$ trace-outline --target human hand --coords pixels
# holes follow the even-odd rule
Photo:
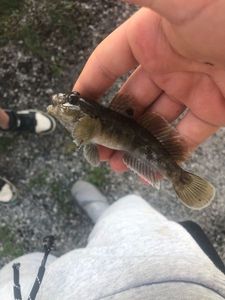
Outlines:
[[[82,96],[92,99],[98,99],[114,82],[117,78],[131,70],[135,70],[124,84],[119,92],[127,94],[134,98],[141,113],[148,111],[153,111],[157,112],[171,122],[178,118],[186,108],[188,113],[178,122],[177,129],[186,142],[191,151],[225,124],[225,18],[224,14],[225,8],[225,2],[217,0],[192,0],[187,2],[183,0],[130,0],[129,2],[147,6],[147,8],[142,8],[107,37],[95,50],[90,57],[74,86],[75,91],[80,92]],[[108,161],[113,169],[117,171],[122,171],[126,169],[122,162],[121,154],[100,146],[100,159]]]

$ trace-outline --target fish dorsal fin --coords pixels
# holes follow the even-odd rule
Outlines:
[[[120,94],[116,94],[112,100],[109,106],[110,109],[117,112],[122,114],[128,117],[133,118],[134,114],[134,110],[132,106],[132,99],[130,96],[123,94],[125,95]]]
[[[136,157],[128,153],[125,153],[123,157],[123,161],[126,166],[135,173],[137,174],[155,188],[159,190],[160,188],[160,180],[162,177],[159,170],[152,164],[148,161],[147,160]]]
[[[137,120],[137,121],[141,126],[145,128],[163,145],[166,150],[171,156],[172,159],[178,162],[182,162],[183,161],[187,158],[188,154],[188,148],[185,141],[184,140],[180,135],[175,128],[171,126],[172,125],[166,121],[163,117],[158,114],[153,112],[151,113],[147,112]]]

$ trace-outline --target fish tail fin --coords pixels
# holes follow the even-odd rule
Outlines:
[[[178,196],[185,205],[190,208],[199,210],[203,208],[208,206],[212,201],[214,199],[215,193],[215,189],[213,185],[211,183],[204,179],[198,176],[183,170],[180,179],[173,182],[173,185],[176,192]]]

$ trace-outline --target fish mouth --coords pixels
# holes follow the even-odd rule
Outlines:
[[[52,97],[52,104],[53,106],[62,105],[66,103],[67,101],[67,99],[66,94],[60,93],[56,94],[55,93]]]
[[[79,105],[76,103],[71,103],[70,96],[72,95],[73,97],[73,93],[69,94],[57,93],[59,94],[54,94],[52,97],[52,106],[55,107],[67,108],[75,110],[77,110],[79,109]]]
[[[52,105],[49,105],[47,108],[47,112],[51,115],[55,116],[56,112],[56,106]]]
[[[70,103],[67,102],[63,103],[59,103],[61,104],[53,103],[52,104],[47,106],[47,111],[48,113],[56,118],[59,118],[59,116],[63,116],[64,114],[66,115],[75,114],[80,112],[80,108],[77,106],[71,105]]]

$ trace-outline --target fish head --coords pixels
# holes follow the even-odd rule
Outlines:
[[[75,106],[79,106],[79,102],[81,98],[80,94],[79,93],[74,91],[75,92],[68,93],[70,94],[59,93],[52,96],[52,102],[55,106],[68,103]]]
[[[47,109],[48,113],[57,119],[65,128],[71,132],[74,128],[79,119],[84,115],[81,111],[79,104],[79,94],[75,92],[76,93],[65,94],[61,93],[53,95],[52,98],[52,104],[47,107]]]

